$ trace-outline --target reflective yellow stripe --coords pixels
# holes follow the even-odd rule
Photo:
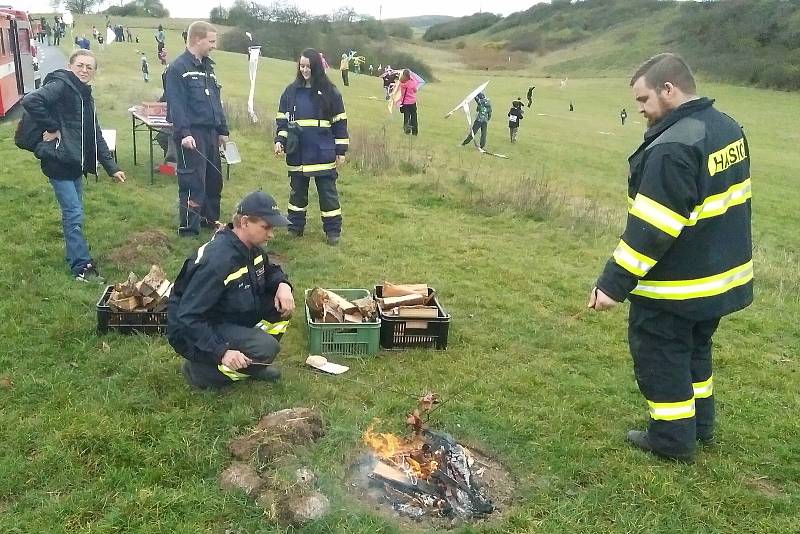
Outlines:
[[[238,381],[243,380],[249,378],[249,375],[235,371],[222,364],[218,365],[218,370],[230,379],[234,381]]]
[[[700,220],[724,214],[731,207],[742,204],[752,197],[751,186],[751,179],[748,178],[742,182],[733,185],[725,192],[707,197],[703,202],[694,209],[690,215],[690,221],[687,225],[694,225]]]
[[[690,418],[695,416],[695,400],[692,398],[685,401],[667,403],[663,402],[659,403],[648,400],[649,409],[651,418],[655,420],[662,420],[669,421]]]
[[[338,121],[347,119],[347,117],[346,113],[341,113],[335,116],[331,119],[331,123],[333,123],[338,122]]]
[[[658,281],[650,280],[640,280],[637,286],[632,292],[632,294],[655,299],[674,300],[681,300],[718,295],[745,284],[753,279],[753,265],[752,260],[744,264],[717,275],[691,280]]]
[[[709,173],[712,177],[716,174],[724,171],[733,165],[739,163],[748,158],[743,137],[716,152],[710,154],[707,161],[707,165]]]
[[[641,277],[645,275],[648,271],[654,267],[657,261],[635,250],[621,239],[613,254],[613,257],[617,264],[636,276]]]
[[[293,122],[298,125],[304,127],[331,127],[331,121],[312,119],[300,119]]]
[[[258,322],[256,327],[269,334],[276,335],[285,333],[288,329],[289,321],[279,321],[274,323],[264,320]]]
[[[291,171],[312,172],[324,170],[330,170],[336,168],[336,162],[319,164],[305,165],[299,165],[295,166],[289,165],[287,170]]]
[[[629,207],[629,210],[634,204],[634,199],[628,196],[627,199],[627,203]]]
[[[246,266],[230,274],[224,281],[224,285],[228,285],[231,282],[243,276],[248,273],[248,269]]]
[[[279,131],[278,134],[278,136],[285,137],[285,138],[288,137],[288,132],[286,131]]]
[[[207,242],[199,248],[197,253],[197,257],[195,261],[195,264],[199,264],[200,261],[203,256],[205,248],[210,242],[211,241]]]
[[[348,145],[349,145],[349,138],[336,138],[335,140],[335,144]]]
[[[704,381],[695,383],[692,384],[695,398],[710,398],[713,394],[713,375]]]
[[[254,259],[253,264],[255,266],[263,262],[263,255],[259,255]]]
[[[331,217],[339,215],[342,213],[340,208],[335,210],[327,211],[321,211],[321,216],[324,217]]]
[[[299,207],[289,203],[288,206],[288,210],[290,211],[294,211],[303,212],[307,211],[307,207]]]
[[[276,120],[287,119],[288,119],[288,112],[280,112],[276,113]]]
[[[656,227],[668,234],[674,237],[678,236],[683,228],[689,221],[687,219],[655,201],[641,194],[637,194],[633,205],[630,210],[631,214]]]

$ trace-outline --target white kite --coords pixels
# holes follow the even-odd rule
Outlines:
[[[108,44],[113,43],[116,39],[116,34],[112,28],[108,26],[106,36],[106,43]]]
[[[258,66],[261,46],[248,46],[249,62],[249,67],[250,89],[248,100],[248,112],[252,122],[255,123],[259,121],[254,109],[254,96],[256,77]]]
[[[74,23],[74,19],[72,14],[71,11],[64,11],[64,12],[61,18],[63,23],[68,26],[70,26]]]
[[[460,108],[464,111],[466,120],[468,125],[468,136],[471,136],[474,145],[480,153],[490,155],[505,159],[509,158],[505,155],[490,152],[479,146],[476,136],[473,135],[472,130],[472,126],[473,126],[470,109],[470,104],[474,98],[485,90],[488,85],[489,81],[487,81],[481,85],[467,95],[458,105],[445,115],[445,119],[449,117]]]

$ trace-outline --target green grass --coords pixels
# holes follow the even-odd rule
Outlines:
[[[351,361],[350,378],[413,392],[437,391],[446,399],[460,394],[436,413],[435,426],[497,455],[517,480],[516,499],[501,523],[462,529],[466,532],[791,532],[800,530],[798,447],[798,336],[800,235],[795,231],[797,150],[798,95],[702,83],[700,91],[745,125],[752,150],[757,286],[755,305],[724,320],[715,341],[719,446],[700,452],[696,466],[668,465],[627,447],[623,432],[645,424],[645,407],[634,382],[626,342],[625,309],[573,318],[585,305],[588,290],[617,241],[624,220],[626,159],[643,134],[625,78],[572,78],[562,91],[556,79],[531,79],[514,72],[470,72],[436,64],[439,83],[427,85],[420,93],[420,137],[412,140],[401,135],[399,115],[387,116],[378,79],[353,75],[344,95],[351,126],[352,161],[378,150],[386,155],[379,171],[352,163],[341,173],[340,186],[345,222],[342,246],[325,246],[312,193],[308,234],[297,242],[280,233],[270,248],[286,257],[297,298],[310,286],[367,288],[384,280],[430,283],[453,318],[447,352],[410,351]],[[0,154],[6,165],[0,179],[6,226],[0,270],[0,376],[13,380],[13,387],[0,389],[0,523],[4,532],[294,532],[263,520],[257,506],[243,496],[219,491],[216,478],[229,460],[225,442],[255,423],[262,413],[293,406],[316,407],[328,421],[328,436],[296,460],[310,462],[332,502],[332,515],[302,532],[400,532],[400,527],[347,496],[348,463],[363,431],[375,417],[400,431],[409,399],[303,370],[308,340],[301,313],[294,318],[280,357],[285,377],[278,385],[246,384],[221,394],[191,392],[180,377],[180,361],[163,338],[96,336],[94,306],[101,289],[72,281],[65,269],[58,207],[31,154],[18,151],[11,142],[13,124],[0,125]],[[117,280],[148,265],[116,265],[107,258],[133,231],[160,230],[171,236],[175,223],[176,184],[162,175],[151,187],[146,167],[132,165],[129,105],[159,96],[159,84],[141,82],[135,44],[119,44],[102,50],[95,92],[103,126],[117,128],[120,163],[131,179],[124,185],[90,181],[86,189],[87,235],[106,277]],[[229,214],[242,194],[263,186],[285,206],[289,192],[283,162],[272,158],[270,125],[281,90],[294,76],[292,63],[262,59],[256,101],[262,108],[262,128],[239,126],[232,131],[244,159],[225,186],[222,209]],[[488,146],[511,157],[500,161],[457,146],[467,126],[462,117],[441,118],[468,90],[487,78],[495,112]],[[245,56],[215,53],[225,100],[241,108],[248,92]],[[518,145],[508,144],[505,114],[513,97],[522,96],[530,81],[537,86],[535,104],[522,123]],[[203,241],[172,238],[173,251],[161,262],[173,278],[185,257]],[[170,56],[183,48],[178,31],[168,32]],[[616,115],[624,105],[632,118],[623,129]]]

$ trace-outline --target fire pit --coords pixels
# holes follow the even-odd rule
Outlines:
[[[405,438],[392,434],[375,432],[371,426],[362,437],[368,449],[357,461],[354,485],[362,490],[362,495],[376,504],[390,507],[398,516],[419,521],[428,521],[438,526],[452,527],[467,522],[483,520],[496,516],[500,506],[509,502],[511,495],[510,477],[499,463],[458,443],[451,435],[422,428]]]

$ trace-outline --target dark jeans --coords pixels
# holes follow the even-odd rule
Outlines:
[[[400,109],[404,117],[403,131],[407,134],[418,135],[418,128],[417,107],[416,102],[412,104],[405,104],[400,107]]]
[[[341,71],[341,75],[343,82],[343,83],[345,86],[349,86],[348,70],[343,70]]]
[[[176,139],[178,149],[177,168],[179,195],[179,234],[199,234],[201,221],[209,225],[219,220],[221,196],[223,182],[217,132],[214,128],[193,127],[191,131],[197,146],[196,150],[186,149],[180,144],[180,140]]]
[[[314,177],[318,194],[321,218],[324,232],[330,236],[337,236],[341,235],[342,217],[336,185],[337,174],[335,170],[333,175]],[[289,223],[288,229],[293,232],[301,233],[305,228],[308,203],[308,191],[311,177],[300,174],[290,174],[290,191],[288,215]]]
[[[253,360],[265,363],[272,363],[280,350],[279,335],[275,336],[267,333],[256,327],[246,327],[233,324],[224,323],[215,326],[215,330],[229,343],[229,349],[238,350]],[[193,381],[193,385],[206,388],[216,388],[225,386],[247,377],[232,378],[221,371],[217,364],[206,363],[214,359],[209,355],[196,354],[185,355]],[[259,372],[263,367],[255,364],[234,373],[248,375]]]
[[[71,271],[75,275],[79,274],[85,265],[91,262],[89,247],[83,232],[84,210],[82,201],[83,183],[83,176],[76,179],[49,179],[61,209],[63,233],[66,247],[66,259]]]
[[[470,143],[473,139],[476,133],[480,130],[481,134],[479,146],[482,148],[484,148],[486,144],[487,133],[488,127],[488,122],[479,121],[476,119],[473,124],[471,131],[462,143],[462,145],[466,145]]]
[[[653,449],[668,455],[679,455],[694,452],[696,438],[711,439],[714,429],[714,408],[712,366],[712,337],[720,322],[719,318],[702,321],[693,321],[662,311],[630,303],[628,338],[637,382],[650,408],[650,418],[648,428],[648,437]]]

